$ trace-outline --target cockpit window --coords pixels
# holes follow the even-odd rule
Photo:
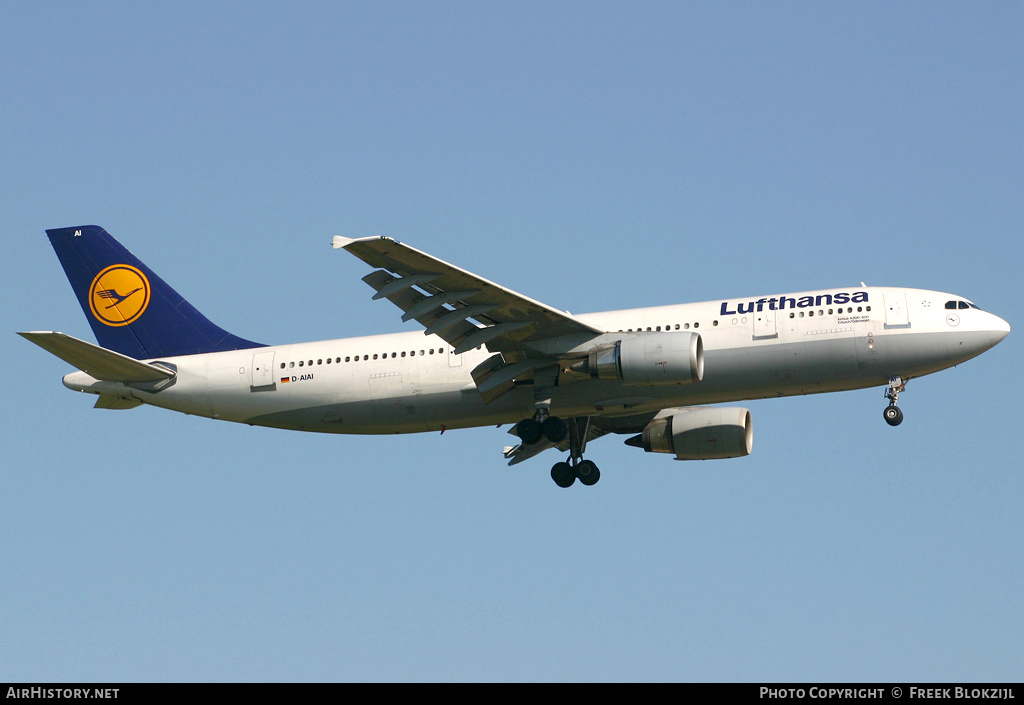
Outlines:
[[[982,310],[978,306],[970,302],[962,300],[953,300],[945,302],[945,309],[952,310],[960,309],[960,310],[972,308],[978,310]]]

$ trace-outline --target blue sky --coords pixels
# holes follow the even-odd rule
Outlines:
[[[390,235],[555,307],[584,312],[850,285],[861,282],[956,291],[1019,327],[1024,316],[1019,290],[1024,214],[1024,8],[1018,3],[133,3],[7,3],[0,5],[0,228],[5,239],[1,352],[10,367],[0,497],[0,681],[430,681],[1020,681],[1024,594],[1019,330],[976,361],[911,383],[900,401],[907,418],[897,430],[882,421],[883,389],[748,403],[755,423],[754,455],[741,460],[686,464],[603,439],[589,450],[603,470],[599,486],[561,491],[549,479],[550,457],[506,468],[504,428],[394,437],[328,437],[227,424],[153,409],[100,411],[59,384],[69,367],[13,333],[50,328],[93,340],[43,230],[92,222],[108,229],[215,322],[244,337],[273,344],[415,329],[360,281],[366,265],[329,246],[331,236]]]

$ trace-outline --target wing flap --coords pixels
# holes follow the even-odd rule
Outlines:
[[[116,382],[150,382],[164,380],[174,377],[175,373],[162,367],[144,362],[92,344],[59,332],[42,331],[18,332],[23,337],[98,380]]]
[[[428,333],[438,335],[460,352],[485,343],[489,350],[497,352],[519,352],[534,355],[523,342],[569,336],[593,337],[606,332],[587,324],[566,313],[512,291],[425,253],[386,237],[352,239],[334,237],[333,247],[344,249],[378,270],[363,279],[376,291],[374,298],[386,298],[400,308],[406,321],[414,319],[426,327]]]

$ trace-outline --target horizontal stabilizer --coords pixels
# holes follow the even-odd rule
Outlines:
[[[101,394],[93,407],[99,409],[122,410],[135,408],[142,405],[142,401],[134,398]]]
[[[117,382],[152,382],[171,378],[175,376],[174,372],[159,366],[139,361],[127,356],[92,344],[59,332],[36,331],[32,332],[19,332],[18,334],[98,380]]]

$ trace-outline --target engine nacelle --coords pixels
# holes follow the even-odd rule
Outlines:
[[[594,378],[620,380],[627,383],[640,385],[687,384],[700,381],[703,377],[704,361],[703,343],[698,333],[656,332],[632,336],[608,345],[598,347],[591,351],[586,362],[573,368],[587,372]]]
[[[695,407],[676,409],[675,413],[654,419],[646,426],[641,434],[626,441],[629,445],[643,447],[646,452],[674,453],[677,460],[699,460],[733,458],[749,455],[752,450],[753,431],[750,411],[744,408]]]

